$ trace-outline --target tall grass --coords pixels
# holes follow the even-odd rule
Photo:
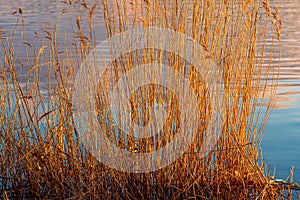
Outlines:
[[[158,0],[150,1],[102,0],[100,4],[90,5],[85,1],[64,1],[69,7],[61,11],[74,14],[73,40],[71,45],[65,38],[63,46],[58,44],[59,24],[40,33],[44,38],[40,47],[33,47],[26,37],[25,24],[22,11],[13,34],[5,39],[1,39],[3,52],[1,52],[1,78],[0,143],[0,198],[29,198],[114,199],[181,199],[185,198],[216,199],[275,199],[283,196],[284,187],[274,182],[268,177],[261,155],[259,143],[275,100],[276,83],[275,78],[278,66],[273,66],[271,60],[276,47],[275,42],[280,37],[281,21],[278,15],[278,10],[271,8],[268,1],[213,1],[209,0],[195,1],[172,0],[162,1]],[[170,29],[186,34],[199,43],[210,57],[222,71],[222,95],[223,118],[220,136],[214,149],[203,157],[200,154],[202,135],[211,127],[216,127],[211,112],[214,106],[206,85],[195,68],[173,53],[155,49],[138,50],[122,56],[112,62],[112,71],[107,71],[98,93],[108,95],[111,85],[116,84],[120,77],[137,65],[156,61],[173,67],[178,73],[184,73],[184,68],[189,68],[188,75],[189,83],[196,93],[200,102],[196,107],[204,118],[201,127],[194,142],[184,155],[169,166],[154,172],[138,174],[117,171],[98,162],[82,144],[73,119],[72,102],[74,75],[90,51],[96,44],[93,27],[93,16],[101,8],[103,12],[108,38],[129,29],[156,26]],[[180,109],[177,97],[167,88],[152,84],[140,88],[130,97],[131,117],[136,123],[145,124],[149,121],[149,113],[152,105],[157,104],[165,105],[167,116],[164,126],[164,132],[147,140],[137,139],[131,135],[121,136],[113,129],[110,122],[98,120],[102,128],[110,139],[121,148],[131,151],[151,152],[160,148],[173,138],[172,124],[180,124]],[[108,104],[107,99],[99,95],[97,102],[98,117],[110,119],[106,112]],[[20,60],[28,69],[28,76],[20,77],[18,70]],[[15,44],[14,38],[17,31],[22,31],[22,44]],[[20,47],[25,51],[25,58],[20,58],[17,53]],[[40,80],[44,73],[48,74],[48,81]],[[29,59],[32,52],[34,59]]]

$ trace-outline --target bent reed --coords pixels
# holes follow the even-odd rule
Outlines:
[[[65,38],[58,38],[62,25],[57,24],[50,28],[46,28],[40,33],[35,33],[41,42],[41,46],[35,48],[26,37],[26,24],[23,9],[16,14],[20,15],[13,33],[5,38],[1,38],[2,48],[0,60],[2,87],[1,85],[0,124],[0,199],[59,198],[82,199],[186,199],[190,198],[209,199],[274,199],[291,197],[291,192],[285,192],[288,188],[275,182],[267,171],[261,153],[259,144],[272,109],[275,103],[276,79],[278,67],[272,64],[273,53],[278,53],[277,39],[280,39],[281,19],[278,14],[278,7],[271,7],[268,1],[250,0],[191,0],[187,1],[181,0],[103,0],[95,5],[84,0],[69,0],[63,2],[62,17],[67,14],[73,17],[73,29],[71,42]],[[209,57],[222,71],[222,92],[220,96],[223,109],[220,135],[213,150],[200,157],[202,137],[210,127],[218,127],[211,114],[213,107],[211,95],[196,69],[179,56],[173,53],[155,49],[138,50],[122,56],[111,63],[113,71],[107,71],[99,88],[96,103],[99,122],[105,133],[118,147],[129,151],[150,152],[157,150],[173,139],[180,122],[180,108],[177,97],[168,88],[151,84],[141,87],[130,97],[131,117],[138,124],[147,124],[152,106],[158,104],[166,109],[167,117],[164,123],[164,132],[148,139],[137,139],[131,135],[120,135],[112,126],[112,116],[106,113],[109,103],[106,97],[110,91],[111,85],[116,84],[120,77],[137,65],[156,62],[170,66],[179,73],[186,74],[190,85],[197,95],[199,102],[195,107],[203,117],[200,128],[192,145],[181,157],[169,166],[153,172],[136,174],[117,171],[97,161],[82,144],[74,122],[72,102],[74,77],[80,65],[96,44],[94,32],[95,21],[94,15],[103,12],[107,36],[111,37],[122,32],[133,28],[162,27],[186,34],[201,45]],[[14,38],[19,30],[22,34],[22,44],[15,44]],[[26,68],[25,76],[20,74],[20,65]],[[20,58],[18,54],[20,48],[25,56]],[[189,68],[188,73],[183,70]]]

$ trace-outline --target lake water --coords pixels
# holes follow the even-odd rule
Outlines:
[[[283,2],[274,1],[281,5],[281,14],[283,15],[282,46],[282,56],[276,107],[273,111],[263,137],[262,143],[263,155],[268,165],[276,166],[276,177],[281,178],[285,178],[288,176],[290,167],[295,165],[295,170],[294,179],[300,183],[300,90],[300,7],[299,0],[287,0]],[[34,32],[40,32],[45,26],[51,27],[57,22],[59,13],[62,8],[61,0],[12,0],[7,3],[2,2],[0,12],[0,26],[2,29],[2,37],[6,37],[5,30],[12,32],[19,14],[13,15],[11,14],[21,6],[24,11],[28,40],[37,42],[34,37]],[[95,33],[97,41],[104,40],[106,36],[103,22],[95,26]],[[61,28],[67,31],[71,31],[70,15],[66,14],[61,19]],[[95,20],[101,21],[101,14],[98,6],[98,13],[95,17]]]

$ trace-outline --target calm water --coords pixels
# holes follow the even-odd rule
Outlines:
[[[291,166],[295,166],[295,170],[294,179],[298,182],[300,182],[300,16],[300,7],[299,0],[288,0],[286,1],[275,1],[280,4],[283,22],[282,39],[281,43],[282,47],[282,55],[279,82],[279,86],[277,94],[277,98],[278,102],[274,111],[273,111],[263,137],[262,146],[265,159],[269,165],[276,165],[276,175],[285,179],[289,174],[289,170]]]
[[[281,68],[279,82],[279,88],[277,93],[278,101],[276,107],[271,116],[264,135],[262,143],[263,153],[267,164],[272,166],[276,165],[276,173],[277,177],[285,178],[288,176],[290,167],[295,165],[295,175],[294,179],[300,183],[300,91],[300,7],[299,0],[288,0],[281,3],[277,1],[281,6],[281,13],[283,14],[282,47],[282,55]],[[6,4],[4,0],[0,0],[1,5],[0,14],[0,26],[3,32],[7,29],[11,32],[16,24],[17,17],[10,14],[20,7],[24,8],[24,13],[28,38],[29,41],[35,41],[38,47],[38,42],[34,37],[34,31],[40,32],[44,26],[50,27],[57,22],[59,13],[62,8],[61,0],[12,0]],[[97,23],[95,29],[95,33],[97,41],[104,40],[106,36],[103,23]],[[61,29],[71,32],[70,16],[66,13],[61,19]],[[96,22],[102,22],[101,14],[98,6],[98,13],[95,17]],[[62,33],[60,36],[63,37]]]

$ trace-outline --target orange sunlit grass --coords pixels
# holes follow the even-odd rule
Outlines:
[[[0,58],[1,101],[0,108],[0,197],[8,199],[33,198],[112,199],[186,199],[190,198],[209,199],[275,199],[283,197],[284,187],[271,180],[266,171],[262,158],[259,143],[275,100],[277,66],[272,66],[272,54],[277,51],[276,41],[280,39],[281,22],[277,8],[271,7],[268,1],[246,1],[231,0],[227,1],[195,0],[155,0],[151,1],[129,0],[102,0],[97,4],[90,4],[86,1],[64,1],[69,6],[60,13],[71,13],[73,17],[73,37],[71,43],[65,38],[60,39],[65,44],[58,44],[58,31],[62,24],[57,24],[52,28],[45,28],[43,32],[43,45],[32,50],[26,36],[24,12],[19,10],[20,17],[14,32],[22,31],[22,44],[14,44],[14,34],[6,38],[0,38],[3,51]],[[173,139],[182,125],[180,119],[181,107],[178,99],[172,90],[160,85],[151,84],[138,88],[129,99],[131,112],[129,117],[137,124],[143,125],[148,124],[154,105],[167,109],[162,131],[147,139],[138,139],[132,134],[119,134],[120,130],[114,128],[113,116],[107,112],[109,105],[108,95],[124,74],[132,70],[135,66],[155,62],[168,65],[178,73],[186,76],[189,84],[197,96],[199,102],[193,106],[201,114],[201,120],[193,143],[181,157],[170,165],[154,172],[142,173],[130,173],[118,171],[99,162],[82,143],[73,114],[73,83],[79,67],[96,44],[94,34],[94,13],[103,12],[107,36],[111,37],[132,28],[148,28],[152,26],[168,29],[185,34],[201,45],[206,54],[205,58],[213,61],[221,72],[222,93],[213,96],[212,91],[194,66],[175,53],[152,48],[129,52],[111,62],[111,71],[105,71],[102,82],[98,88],[95,102],[99,123],[106,136],[120,148],[139,153],[152,152],[160,149]],[[211,138],[217,142],[213,149],[204,155],[200,153],[205,133],[219,133],[220,137]],[[19,57],[17,53],[20,48],[24,50],[26,58],[22,58],[24,65],[28,66],[28,76],[21,77],[17,70]],[[218,122],[213,114],[216,107],[223,109]],[[41,81],[41,74],[47,74],[49,82]],[[267,47],[267,41],[272,38],[272,45]],[[185,43],[179,43],[179,47],[184,48]],[[34,56],[33,61],[29,58],[32,52]]]

